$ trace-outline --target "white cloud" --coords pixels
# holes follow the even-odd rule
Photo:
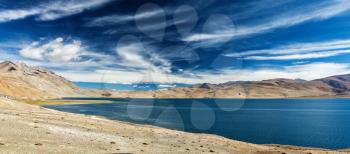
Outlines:
[[[53,40],[45,40],[45,39],[24,45],[19,45],[23,48],[18,52],[19,56],[18,60],[25,62],[32,65],[49,67],[54,70],[59,70],[82,71],[91,71],[100,69],[107,70],[133,71],[148,73],[148,72],[160,74],[170,72],[171,64],[166,60],[158,55],[149,48],[145,49],[143,44],[140,42],[125,42],[121,41],[116,48],[116,55],[107,55],[96,52],[88,51],[86,46],[85,46],[78,40],[65,40],[62,38],[57,38]],[[130,76],[125,78],[130,78]]]
[[[35,9],[31,9],[27,10],[10,10],[0,11],[0,22],[4,22],[14,20],[25,18],[29,16],[35,15],[39,13],[39,11]]]
[[[124,16],[116,14],[117,15],[112,15],[106,16],[95,18],[90,21],[85,25],[88,27],[101,27],[109,25],[118,24],[124,22],[129,22],[133,20],[133,17],[130,15],[124,15]]]
[[[346,74],[350,73],[350,67],[348,64],[330,63],[309,63],[311,64],[306,64],[290,66],[285,66],[281,69],[264,68],[260,69],[250,69],[232,70],[228,70],[224,71],[219,74],[214,75],[210,73],[206,73],[205,75],[200,75],[205,77],[204,80],[210,83],[214,83],[232,81],[258,81],[262,80],[279,78],[296,79],[300,79],[311,80],[331,76],[333,75]]]
[[[116,64],[115,57],[111,55],[107,55],[95,52],[89,51],[86,48],[79,40],[73,40],[69,41],[59,37],[53,40],[48,41],[44,40],[32,42],[31,44],[24,45],[20,45],[22,49],[19,51],[19,55],[22,56],[22,60],[29,60],[28,63],[37,63],[44,62],[44,66],[56,67],[60,66],[64,68],[64,66],[69,66],[65,68],[79,68],[98,67],[102,68],[106,65]],[[32,60],[36,61],[38,62],[33,62]]]
[[[234,57],[244,57],[244,59],[259,60],[288,60],[303,59],[322,58],[340,55],[350,53],[350,40],[336,40],[334,41],[307,43],[292,44],[284,46],[280,46],[275,48],[270,49],[256,50],[246,51],[238,53],[231,53],[225,54],[225,56]]]
[[[291,44],[284,46],[280,46],[276,48],[271,49],[255,50],[247,51],[239,53],[232,53],[226,54],[226,56],[235,57],[239,57],[252,55],[263,54],[280,55],[287,54],[291,54],[306,53],[318,51],[337,50],[345,49],[346,48],[350,48],[350,40],[348,39],[346,40],[336,40],[324,42],[320,42],[304,43]]]
[[[287,27],[296,25],[302,23],[315,20],[323,20],[337,16],[341,14],[350,10],[350,3],[346,0],[334,0],[330,1],[327,1],[316,4],[295,9],[286,10],[285,13],[280,14],[269,19],[265,19],[262,23],[257,23],[252,25],[248,25],[240,27],[233,27],[230,29],[225,29],[220,31],[216,30],[212,33],[201,33],[190,35],[182,40],[189,42],[204,41],[211,41],[220,42],[220,40],[225,41],[231,38],[237,38],[255,34],[263,33],[275,30],[275,29]]]
[[[58,38],[56,39],[44,44],[40,44],[40,42],[34,42],[28,46],[24,47],[23,49],[19,51],[20,55],[26,58],[28,58],[36,60],[47,60],[53,62],[63,62],[76,61],[78,60],[85,50],[81,45],[80,41],[73,40],[73,42],[69,43],[64,43],[64,42],[63,38]]]
[[[222,83],[230,81],[257,81],[277,78],[300,79],[311,80],[331,76],[333,75],[346,74],[350,73],[350,67],[348,64],[332,63],[309,63],[311,64],[306,64],[291,66],[286,66],[281,69],[264,68],[260,69],[239,69],[223,70],[219,72],[186,72],[183,74],[178,75],[161,72],[153,72],[145,70],[143,71],[108,70],[98,70],[94,72],[58,72],[62,75],[73,81],[77,81],[94,82],[98,81],[110,83],[130,83],[149,82],[172,83],[187,83],[191,84],[200,83]]]
[[[69,1],[65,1],[59,0],[61,1],[54,1],[47,3],[42,3],[37,5],[39,6],[31,8],[15,9],[11,10],[9,9],[0,11],[0,22],[6,22],[14,20],[22,19],[31,16],[36,16],[38,20],[42,21],[46,21],[53,20],[72,15],[80,13],[86,10],[94,9],[95,8],[101,6],[106,3],[111,1],[113,0],[78,0],[74,1],[70,0]]]
[[[20,59],[18,55],[17,55],[13,52],[5,51],[1,49],[0,50],[0,61],[6,61],[10,59],[13,60],[18,60]]]
[[[249,56],[243,59],[256,60],[295,60],[308,59],[319,58],[323,58],[340,55],[341,54],[345,54],[350,53],[350,50],[338,50],[334,51],[328,51],[312,53],[302,54],[294,54],[278,56]]]
[[[156,9],[145,12],[141,12],[134,15],[135,14],[128,14],[124,15],[116,14],[106,16],[95,18],[90,21],[86,24],[86,26],[91,27],[99,27],[103,26],[110,25],[118,24],[126,22],[130,22],[134,20],[141,20],[146,18],[150,18],[158,16],[160,14],[165,14],[163,9]]]
[[[121,60],[119,64],[130,68],[134,68],[146,70],[154,72],[169,72],[171,67],[169,62],[166,60],[162,58],[152,51],[151,52],[151,48],[146,48],[144,44],[139,41],[136,37],[130,36],[126,36],[121,39],[120,40],[117,46],[116,51],[116,52],[119,56]]]
[[[43,66],[53,70],[61,69],[80,70],[89,70],[98,68],[101,69],[106,69],[110,66],[116,64],[116,56],[104,54],[100,52],[91,51],[87,50],[88,46],[83,45],[79,40],[65,40],[62,38],[57,38],[52,40],[41,38],[40,41],[29,42],[27,41],[20,41],[22,40],[0,42],[0,60],[11,60],[16,61],[23,62],[30,65],[39,66]]]
[[[153,69],[153,64],[145,58],[142,54],[142,52],[145,52],[145,49],[140,48],[136,45],[125,45],[127,46],[120,47],[117,49],[117,53],[120,57],[122,61],[121,65],[123,65],[129,67],[136,68],[149,69]]]

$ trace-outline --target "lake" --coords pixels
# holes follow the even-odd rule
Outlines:
[[[236,140],[259,144],[280,144],[333,149],[350,148],[350,99],[340,98],[332,99],[111,99],[114,103],[94,104],[64,105],[49,105],[44,107],[61,111],[91,115],[103,116],[109,119],[118,120],[142,124],[148,124],[173,129],[196,133],[202,133],[215,134]],[[66,98],[69,99],[82,99],[80,98]],[[96,102],[100,101],[96,98]]]

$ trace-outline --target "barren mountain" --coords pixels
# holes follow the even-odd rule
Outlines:
[[[172,89],[149,92],[112,92],[112,97],[128,97],[132,98],[136,97],[159,98],[281,98],[304,97],[330,97],[349,96],[350,92],[350,75],[341,75],[339,76],[334,76],[316,80],[308,81],[297,79],[298,80],[284,79],[275,79],[259,81],[248,81],[230,82],[219,84],[211,84],[207,83],[194,85],[188,88],[176,88]]]
[[[34,67],[28,66],[23,63],[16,63],[8,61],[0,63],[0,95],[5,95],[23,99],[27,98],[31,99],[48,98],[56,98],[66,96],[79,96],[80,89],[72,84],[71,82],[56,74],[47,70],[47,69],[40,67]]]
[[[12,96],[18,98],[40,99],[45,98],[49,98],[72,97],[76,96],[85,97],[104,97],[108,96],[112,97],[147,98],[279,98],[302,97],[325,97],[346,96],[350,96],[350,75],[343,75],[328,77],[311,81],[283,79],[275,79],[259,81],[248,81],[230,82],[219,84],[211,84],[207,83],[195,85],[187,88],[172,88],[167,90],[149,91],[132,91],[128,92],[122,91],[115,91],[109,90],[105,91],[97,90],[83,90],[76,86],[71,82],[42,67],[34,67],[28,66],[22,63],[15,63],[7,61],[0,63],[0,95]]]
[[[336,92],[338,94],[349,94],[350,90],[350,74],[346,75],[341,75],[328,77],[321,79],[316,80],[314,81],[319,81],[324,83],[332,87],[332,90]]]
[[[235,82],[229,82],[221,84],[203,84],[195,85],[190,88],[185,88],[185,91],[189,94],[193,95],[194,97],[198,96],[223,98],[277,98],[304,97],[326,97],[345,96],[349,95],[350,91],[350,75],[342,75],[338,76],[334,76],[315,80],[307,81],[302,80],[280,79],[275,79],[259,81]]]

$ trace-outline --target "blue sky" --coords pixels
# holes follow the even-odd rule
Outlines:
[[[334,75],[350,73],[350,3],[346,0],[286,0],[282,1],[268,0],[253,1],[237,0],[205,0],[200,2],[196,0],[176,1],[110,0],[48,0],[20,1],[0,0],[0,60],[6,60],[19,61],[38,66],[44,66],[73,81],[127,83],[147,82],[192,83],[208,82],[213,83],[220,83],[229,81],[248,80],[252,81],[276,78],[304,79],[309,80]]]

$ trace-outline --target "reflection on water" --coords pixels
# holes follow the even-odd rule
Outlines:
[[[244,100],[236,99],[111,99],[115,103],[95,104],[63,105],[50,105],[45,107],[62,111],[69,112],[103,116],[110,119],[119,120],[143,124],[150,124],[168,128],[197,133],[207,133],[220,135],[232,139],[260,144],[284,144],[302,146],[328,148],[332,149],[345,148],[350,148],[350,99],[248,99]]]

